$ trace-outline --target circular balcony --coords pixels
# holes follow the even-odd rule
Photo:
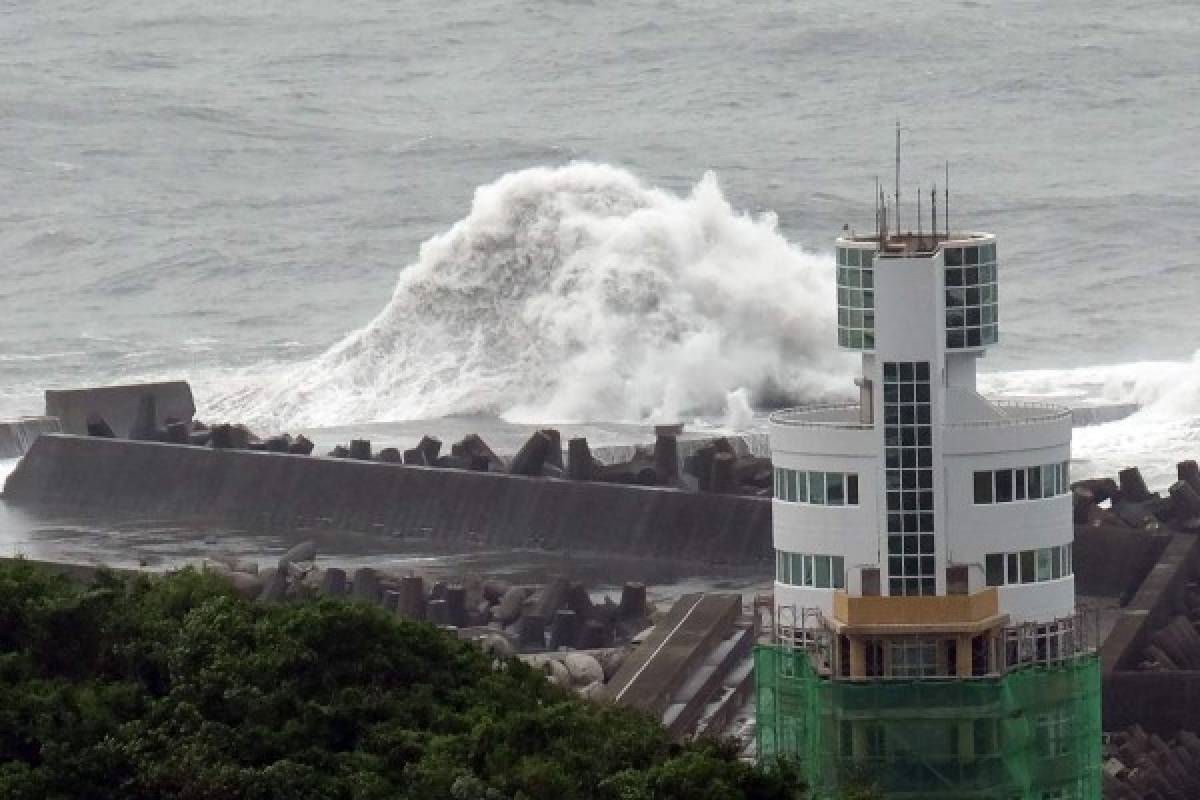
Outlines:
[[[969,428],[1041,424],[1061,422],[1065,420],[1068,424],[1072,415],[1070,409],[1047,403],[1020,401],[990,400],[990,404],[997,414],[994,418],[946,423],[948,428]]]
[[[845,402],[814,404],[776,411],[770,414],[769,421],[773,424],[795,427],[838,428],[859,430],[873,428],[872,424],[862,422],[860,404]]]
[[[845,402],[816,404],[777,411],[769,416],[772,451],[776,452],[817,455],[863,457],[877,455],[879,444],[872,423],[863,421],[859,404]]]
[[[988,402],[993,413],[986,418],[946,421],[943,431],[943,453],[948,456],[1036,449],[1059,445],[1070,445],[1072,417],[1070,409],[1050,404],[1034,402],[995,400]]]

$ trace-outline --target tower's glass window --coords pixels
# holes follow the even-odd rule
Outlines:
[[[978,471],[973,472],[973,494],[975,504],[1005,503],[1050,498],[1067,493],[1069,489],[1066,461],[1060,463],[1009,469]]]
[[[1036,551],[1030,550],[1020,552],[1021,572],[1021,583],[1032,583],[1036,581]]]
[[[925,640],[908,640],[901,639],[889,641],[888,664],[890,677],[907,678],[932,677],[938,675],[936,642]]]
[[[814,588],[837,589],[844,589],[845,578],[844,556],[837,556],[790,553],[777,550],[777,579],[780,583]]]
[[[1005,581],[1004,568],[1004,554],[987,554],[985,563],[986,583],[989,586],[999,586],[1004,585]]]
[[[828,473],[826,483],[826,492],[829,505],[845,505],[845,495],[844,478],[842,474],[838,473]]]
[[[936,562],[934,550],[935,513],[933,506],[933,471],[929,364],[925,362],[885,362],[883,366],[884,392],[885,483],[886,489],[888,550],[888,594],[893,595],[934,595],[936,591]]]
[[[840,347],[862,350],[874,350],[874,312],[873,249],[838,247],[837,252],[838,340]]]
[[[815,504],[827,504],[827,499],[825,489],[825,473],[821,472],[808,472],[809,502]]]
[[[853,473],[821,472],[789,469],[776,467],[775,472],[775,498],[785,502],[819,505],[844,506],[857,506],[859,502],[858,475]]]
[[[1011,502],[1013,498],[1012,471],[1007,469],[1002,470],[997,470],[995,474],[996,478],[996,501],[1000,503]]]
[[[982,245],[963,247],[946,247],[943,252],[945,269],[944,273],[946,320],[946,347],[950,349],[973,348],[990,345],[998,341],[998,304],[996,250],[994,242]]]
[[[1070,576],[1073,572],[1070,560],[1071,544],[1021,551],[1013,553],[994,553],[985,555],[985,577],[988,586],[996,586],[1044,582]]]

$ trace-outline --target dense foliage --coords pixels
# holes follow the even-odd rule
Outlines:
[[[511,798],[646,800],[653,798],[796,798],[796,775],[784,765],[761,769],[738,762],[727,748],[711,741],[676,747],[654,721],[624,710],[594,706],[575,699],[517,661],[495,662],[479,650],[427,626],[402,622],[366,605],[328,600],[269,606],[241,601],[217,578],[187,571],[164,578],[122,578],[102,572],[91,586],[80,586],[20,562],[0,566],[0,797],[13,799],[178,800],[361,800]]]

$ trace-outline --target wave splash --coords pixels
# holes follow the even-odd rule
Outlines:
[[[1200,457],[1200,351],[1189,362],[1153,361],[1047,370],[1017,371],[980,375],[985,394],[1046,398],[1068,406],[1081,401],[1138,405],[1139,411],[1121,420],[1074,430],[1072,446],[1073,458],[1081,463],[1075,474],[1090,476],[1112,475],[1125,466],[1140,466],[1151,485],[1160,489],[1173,482],[1177,460]]]
[[[835,302],[831,259],[794,248],[778,233],[774,214],[751,216],[734,212],[710,173],[684,197],[644,186],[628,172],[605,165],[577,163],[557,168],[535,168],[512,173],[476,191],[469,214],[450,229],[422,244],[418,260],[401,272],[392,300],[375,319],[312,361],[215,401],[216,411],[274,427],[313,426],[491,412],[512,421],[660,421],[725,411],[729,393],[743,387],[756,407],[845,391],[853,365],[832,346]]]

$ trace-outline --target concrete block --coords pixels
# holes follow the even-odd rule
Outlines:
[[[401,578],[400,585],[400,595],[397,613],[409,619],[422,620],[426,618],[426,607],[424,581],[422,577],[417,575],[409,575]]]
[[[322,577],[321,591],[325,594],[334,597],[338,597],[346,594],[347,586],[347,576],[345,570],[337,567],[331,567],[326,569]]]
[[[381,598],[382,590],[378,573],[375,569],[368,567],[363,567],[355,570],[352,577],[352,596],[357,599],[372,603],[378,603]]]
[[[619,614],[622,619],[640,619],[646,617],[646,588],[644,583],[636,582],[626,582],[623,587],[619,608]]]
[[[560,609],[553,615],[550,634],[550,648],[555,650],[564,647],[574,647],[579,635],[580,622],[575,612],[568,609]]]
[[[545,635],[546,619],[538,614],[528,614],[520,618],[519,627],[519,641],[522,647],[540,650],[546,647]]]
[[[154,425],[156,429],[164,427],[168,417],[190,424],[195,414],[194,398],[189,384],[184,381],[95,387],[66,390],[46,390],[45,395],[46,416],[60,419],[63,432],[81,435],[87,434],[87,418],[93,414],[101,416],[120,437],[128,437],[133,429],[143,397],[148,394],[154,398]]]

